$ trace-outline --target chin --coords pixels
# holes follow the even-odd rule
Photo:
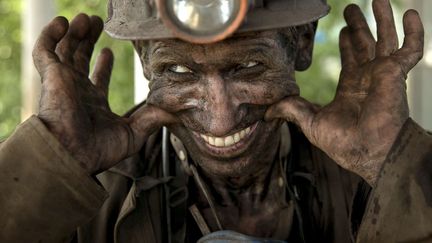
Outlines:
[[[203,171],[207,174],[223,177],[236,177],[249,176],[270,166],[274,160],[278,147],[280,139],[279,130],[281,123],[280,121],[265,122],[263,121],[258,121],[246,127],[234,131],[223,137],[217,137],[213,136],[209,133],[200,133],[189,128],[184,125],[179,125],[170,129],[183,143],[193,161],[195,161]]]

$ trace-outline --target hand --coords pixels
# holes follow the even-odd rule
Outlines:
[[[417,63],[423,55],[423,40],[424,30],[417,11],[411,10],[406,12],[403,19],[405,38],[403,46],[398,50],[398,40],[391,8],[389,0],[373,0],[373,8],[378,30],[377,36],[379,40],[375,41],[360,9],[355,5],[348,6],[345,11],[345,18],[348,26],[343,28],[340,35],[340,48],[342,63],[342,70],[335,98],[331,103],[321,108],[316,107],[300,97],[289,97],[269,108],[266,119],[284,118],[297,124],[302,130],[311,143],[324,151],[341,166],[362,176],[369,184],[374,185],[385,158],[409,114],[406,95],[406,86],[405,81],[408,73]]]
[[[66,19],[62,17],[57,17],[46,26],[40,36],[33,52],[34,61],[42,80],[42,91],[38,116],[48,128],[90,174],[96,173],[110,168],[123,159],[138,151],[150,134],[163,125],[174,122],[175,118],[166,112],[153,106],[145,105],[141,107],[129,117],[121,117],[111,112],[107,99],[109,81],[113,64],[113,53],[108,49],[102,50],[96,64],[91,80],[89,78],[89,64],[94,46],[103,28],[103,23],[101,19],[95,16],[89,17],[84,14],[78,14],[69,25]]]

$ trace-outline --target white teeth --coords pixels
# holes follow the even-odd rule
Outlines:
[[[234,136],[234,142],[236,143],[240,141],[240,137],[239,133],[235,133],[237,134],[234,134],[233,138]]]
[[[244,138],[246,134],[245,130],[243,130],[239,133],[240,139],[243,139]]]
[[[209,141],[209,137],[205,135],[201,134],[200,136],[208,143]]]
[[[229,136],[225,138],[224,142],[226,147],[235,144],[235,142],[233,136]]]
[[[224,145],[224,139],[222,138],[215,138],[215,146],[218,147],[223,147]]]
[[[239,142],[247,136],[251,131],[251,127],[249,127],[245,129],[232,135],[225,137],[213,137],[202,134],[200,134],[201,137],[204,141],[213,146],[220,147],[228,147],[233,145]]]
[[[215,138],[209,136],[209,138],[208,136],[209,140],[208,143],[213,146],[215,146]]]

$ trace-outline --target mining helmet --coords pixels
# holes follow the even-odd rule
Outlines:
[[[192,43],[210,43],[222,40],[236,32],[256,31],[289,27],[313,22],[328,14],[330,9],[325,0],[109,0],[108,9],[108,18],[105,25],[105,31],[114,38],[132,40],[141,40],[179,38]]]

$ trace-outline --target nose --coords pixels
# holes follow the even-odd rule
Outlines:
[[[205,129],[210,133],[215,136],[222,136],[226,135],[231,132],[235,127],[237,118],[239,114],[236,114],[238,109],[239,104],[235,100],[227,82],[218,74],[212,74],[207,77],[207,96],[205,104],[204,111],[208,120],[208,127]]]

